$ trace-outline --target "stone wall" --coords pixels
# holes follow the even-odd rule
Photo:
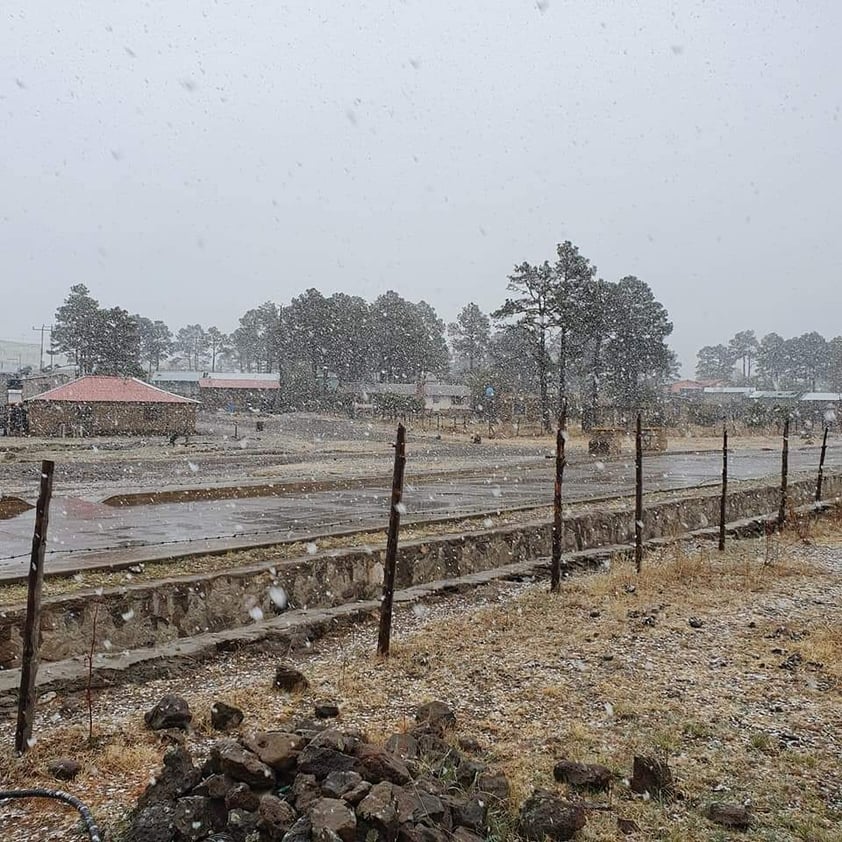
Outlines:
[[[168,403],[104,402],[78,403],[67,401],[34,400],[26,403],[31,435],[50,437],[63,435],[147,435],[195,432],[197,404]]]
[[[263,563],[205,575],[185,576],[109,590],[97,598],[91,593],[45,599],[42,609],[42,660],[49,661],[82,655],[89,649],[96,611],[97,651],[110,647],[114,651],[153,646],[198,634],[246,625],[254,621],[249,612],[256,607],[268,618],[276,612],[268,588],[282,586],[294,608],[323,607],[377,597],[382,587],[384,550],[339,549],[295,560],[274,560],[269,548]],[[466,575],[550,554],[552,525],[547,521],[531,521],[518,526],[404,542],[399,547],[396,588]],[[587,507],[566,517],[563,549],[567,552],[628,544],[633,540],[634,528],[631,501],[624,499],[610,508]],[[719,523],[719,493],[715,490],[649,504],[645,511],[645,539],[670,538]],[[775,486],[735,489],[728,497],[728,521],[733,522],[777,511],[780,493]],[[25,606],[0,607],[0,668],[17,666]],[[791,504],[798,505],[812,501],[815,479],[791,482]],[[842,496],[842,474],[825,477],[825,500]]]

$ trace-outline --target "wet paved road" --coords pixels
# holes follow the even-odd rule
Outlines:
[[[245,541],[271,536],[279,539],[323,531],[385,526],[388,503],[388,477],[382,489],[335,490],[292,496],[116,508],[85,500],[59,497],[53,500],[49,532],[47,571],[58,565],[84,565],[86,550],[114,550],[115,559],[124,549],[168,544],[173,551],[184,551],[200,539],[242,536]],[[407,473],[407,521],[548,503],[552,493],[552,460],[537,458],[527,462],[451,478],[420,479],[416,484]],[[582,456],[571,459],[565,474],[564,496],[566,501],[630,494],[633,490],[634,466],[632,458],[601,462]],[[716,453],[648,455],[645,460],[645,489],[652,492],[718,483],[722,457]],[[21,574],[27,567],[35,513],[31,511],[0,523],[0,557],[20,556],[0,559],[0,579]],[[751,451],[729,455],[729,475],[732,480],[751,479],[778,474],[781,454],[771,451]],[[790,471],[816,470],[819,447],[795,447],[790,453]],[[842,468],[842,448],[828,451],[827,468]]]

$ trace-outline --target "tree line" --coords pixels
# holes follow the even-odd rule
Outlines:
[[[753,329],[737,332],[726,344],[705,346],[698,351],[696,372],[697,378],[719,381],[730,385],[751,386],[774,390],[818,391],[823,389],[834,392],[842,392],[842,335],[828,340],[817,332],[809,332],[786,339],[775,332],[764,335],[759,341]]]
[[[644,282],[631,275],[612,282],[597,277],[597,268],[569,241],[558,245],[554,262],[517,264],[508,279],[509,298],[490,315],[471,302],[462,308],[455,321],[447,326],[428,302],[408,300],[391,290],[370,301],[340,292],[327,296],[312,287],[283,305],[268,301],[242,314],[232,332],[190,323],[174,332],[163,322],[116,307],[103,309],[84,284],[75,285],[56,312],[51,351],[68,354],[80,374],[98,373],[143,376],[161,368],[276,373],[291,394],[313,396],[327,391],[328,376],[341,382],[372,381],[404,383],[446,377],[470,385],[477,402],[505,395],[538,395],[543,423],[549,429],[553,415],[564,408],[596,414],[600,402],[631,407],[657,401],[663,384],[676,370],[675,358],[665,342],[673,329],[667,313]]]

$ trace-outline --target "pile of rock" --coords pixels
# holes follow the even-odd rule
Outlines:
[[[284,730],[258,732],[214,742],[206,761],[199,767],[185,746],[177,743],[166,750],[163,769],[149,784],[133,814],[125,842],[276,842],[446,842],[478,842],[486,836],[491,811],[505,811],[510,788],[505,777],[468,755],[473,745],[455,747],[443,737],[456,721],[452,710],[440,701],[419,706],[413,729],[392,736],[383,748],[367,741],[361,733],[333,728],[319,720],[296,722]],[[147,725],[168,728],[189,723],[192,715],[184,702],[168,696],[147,715]],[[220,702],[214,710],[229,712]]]

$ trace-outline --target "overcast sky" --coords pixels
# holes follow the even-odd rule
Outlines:
[[[389,287],[414,300],[425,298],[449,321],[469,299],[489,311],[503,302],[507,274],[515,262],[549,259],[557,242],[571,238],[610,281],[631,273],[648,282],[675,322],[672,345],[687,363],[700,345],[727,340],[737,329],[842,335],[842,114],[842,5],[835,0],[718,2],[474,0],[219,2],[56,2],[29,0],[0,9],[0,338],[37,340],[30,327],[49,321],[73,283],[84,282],[104,306],[118,305],[178,327],[196,321],[231,331],[242,312],[269,299],[282,303],[310,286],[374,297]]]

